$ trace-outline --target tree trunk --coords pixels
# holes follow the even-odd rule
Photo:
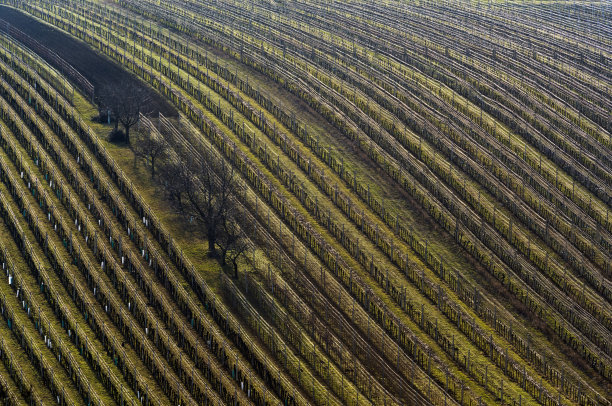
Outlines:
[[[129,134],[131,125],[129,126],[124,125],[125,130],[125,134],[124,138],[126,143],[129,144],[130,144]]]
[[[209,257],[216,257],[217,255],[216,249],[215,246],[215,234],[213,229],[213,231],[209,230],[207,234],[208,242],[208,247],[209,251],[208,253]]]

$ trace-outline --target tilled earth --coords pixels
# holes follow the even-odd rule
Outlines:
[[[18,11],[1,5],[0,10],[0,18],[4,19],[57,54],[77,70],[94,85],[96,92],[102,88],[118,86],[128,80],[132,80],[147,90],[151,105],[147,108],[155,117],[159,111],[166,116],[177,116],[178,114],[175,108],[164,98],[131,73],[125,70],[108,58],[98,53],[87,44]]]

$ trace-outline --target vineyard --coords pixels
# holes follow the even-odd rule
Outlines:
[[[612,3],[599,0],[410,1],[222,0],[0,0],[0,335],[0,401],[13,405],[471,405],[612,405]]]

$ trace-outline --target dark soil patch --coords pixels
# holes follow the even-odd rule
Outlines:
[[[34,18],[12,8],[0,6],[0,17],[8,21],[17,28],[33,38],[57,54],[77,70],[94,85],[97,90],[108,86],[112,87],[128,81],[134,81],[146,90],[151,101],[150,109],[155,117],[159,111],[166,116],[178,116],[177,110],[162,96],[135,76],[108,58],[98,53],[87,44],[59,30],[39,21]]]

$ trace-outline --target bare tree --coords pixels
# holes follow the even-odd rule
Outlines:
[[[121,139],[127,143],[130,143],[130,128],[139,121],[140,113],[146,114],[151,107],[151,100],[149,91],[135,79],[134,80],[126,79],[103,88],[99,94],[100,105],[111,112],[115,127],[112,136],[119,136],[119,122],[124,126],[124,133],[122,137],[115,137],[115,139]]]
[[[130,147],[136,158],[142,158],[150,165],[151,173],[151,178],[155,177],[156,163],[161,159],[162,159],[168,148],[168,144],[163,137],[149,130],[143,130],[141,131],[137,131],[130,145]]]
[[[217,243],[220,249],[222,265],[225,266],[228,261],[232,264],[235,277],[238,277],[238,261],[247,251],[251,245],[247,236],[251,234],[254,230],[254,224],[235,207],[231,208],[224,217],[222,227],[218,234]],[[241,219],[239,225],[237,219]]]
[[[130,143],[130,128],[139,121],[141,113],[145,114],[148,113],[147,109],[149,109],[151,101],[149,93],[144,86],[139,86],[135,81],[128,81],[119,86],[123,94],[119,99],[117,114],[118,121],[124,126],[125,134],[125,142]]]
[[[238,232],[231,224],[230,215],[234,210],[231,195],[238,191],[238,184],[232,167],[223,163],[219,163],[214,159],[183,159],[178,162],[165,162],[160,174],[160,180],[169,193],[179,202],[179,208],[193,220],[202,225],[208,241],[209,256],[217,257],[216,245],[220,234],[227,233],[226,239],[234,241]],[[229,248],[225,249],[226,254],[230,248],[235,246],[235,242],[223,244]]]
[[[171,135],[167,137],[168,147],[167,159],[162,160],[158,178],[168,196],[178,204],[179,210],[189,216],[189,221],[197,224],[199,229],[204,231],[208,242],[208,256],[220,258],[223,266],[229,261],[233,265],[235,274],[237,274],[238,260],[249,247],[248,236],[253,228],[237,202],[242,188],[232,166],[219,159],[212,150],[206,149],[195,152],[179,143],[175,144]]]
[[[158,178],[164,192],[170,201],[176,203],[178,210],[182,212],[186,212],[186,209],[183,200],[184,195],[186,190],[192,187],[191,184],[192,181],[191,174],[188,170],[184,162],[174,162],[167,160],[163,160],[160,165]]]
[[[237,189],[237,185],[233,167],[223,164],[215,165],[211,162],[202,162],[196,164],[194,173],[198,179],[201,186],[200,188],[193,188],[187,192],[187,197],[196,214],[204,224],[206,228],[209,248],[209,255],[215,257],[217,254],[215,246],[218,234],[225,222],[229,211],[231,211],[232,203],[230,197],[233,192]]]

